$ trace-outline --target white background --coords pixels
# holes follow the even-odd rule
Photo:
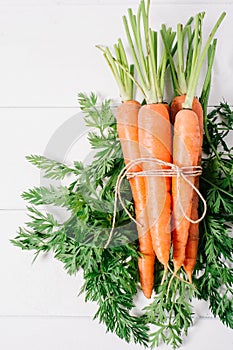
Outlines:
[[[32,266],[33,252],[23,252],[10,244],[8,240],[15,236],[18,227],[26,221],[25,204],[19,194],[29,187],[40,185],[40,173],[25,161],[25,156],[29,154],[43,154],[47,146],[58,130],[79,111],[77,101],[77,93],[94,91],[104,98],[111,98],[115,101],[119,100],[117,88],[99,51],[95,48],[95,44],[112,45],[123,32],[121,18],[128,6],[135,7],[139,1],[89,0],[0,0],[0,108],[1,116],[0,139],[1,161],[0,232],[0,350],[22,350],[37,349],[50,350],[129,349],[143,349],[138,346],[126,344],[113,335],[105,333],[105,328],[91,319],[96,305],[85,304],[82,297],[77,297],[82,281],[82,276],[68,277],[61,264],[54,260],[50,255],[42,256]],[[232,43],[233,23],[233,1],[189,1],[161,0],[152,2],[151,18],[155,27],[159,28],[161,23],[173,25],[200,11],[206,10],[205,28],[207,32],[222,11],[226,11],[227,15],[217,35],[219,39],[215,63],[210,105],[218,104],[223,97],[233,106],[232,82],[233,70],[233,47]],[[182,349],[187,350],[210,348],[216,350],[220,348],[231,349],[233,345],[233,332],[211,317],[206,303],[197,303],[195,323]],[[85,155],[85,139],[82,145],[77,146],[73,152],[71,145],[65,157],[77,159]],[[51,157],[60,158],[55,149]],[[164,345],[160,349],[168,349]]]

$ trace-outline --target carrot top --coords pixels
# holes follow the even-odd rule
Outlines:
[[[146,5],[144,0],[141,0],[140,4],[138,8],[137,15],[133,13],[132,9],[128,9],[128,18],[123,15],[123,21],[131,53],[137,73],[139,81],[137,83],[145,98],[147,103],[159,103],[163,102],[164,90],[164,81],[168,58],[166,50],[163,50],[160,63],[158,59],[158,33],[149,27],[149,15],[150,1],[148,0]],[[169,36],[167,43],[169,50],[175,38],[175,34],[168,28]],[[143,40],[145,44],[143,46]]]
[[[171,54],[167,43],[169,36],[169,32],[165,25],[162,26],[161,34],[168,56],[171,69],[172,78],[175,94],[176,95],[186,94],[186,98],[182,108],[192,108],[192,102],[195,95],[200,73],[207,54],[212,57],[211,69],[212,68],[216,44],[216,38],[212,46],[211,44],[215,34],[226,14],[225,12],[222,13],[217,21],[210,34],[203,49],[202,48],[202,35],[203,21],[205,14],[204,12],[196,14],[195,19],[195,25],[193,31],[191,25],[193,20],[192,16],[184,27],[179,23],[177,26],[177,39],[176,43],[177,47],[176,63]],[[208,68],[206,75],[205,86],[202,88],[206,91],[208,84],[208,79],[210,79],[211,70]]]
[[[159,63],[158,56],[158,33],[149,27],[149,16],[150,0],[148,0],[146,5],[144,0],[141,0],[136,16],[131,8],[128,9],[128,17],[123,15],[123,21],[127,39],[133,61],[130,65],[121,39],[118,39],[118,43],[114,45],[114,55],[108,47],[104,48],[100,46],[96,46],[104,53],[104,56],[114,76],[119,88],[121,97],[123,101],[132,100],[134,93],[134,85],[140,90],[147,103],[163,103],[165,74],[168,63],[168,56],[167,51],[170,50],[170,56],[174,54],[176,47],[172,48],[175,37],[175,32],[170,28],[167,29],[167,36],[166,43],[167,49],[162,50],[161,58]],[[134,66],[136,70],[137,78],[134,77]]]
[[[214,36],[217,30],[220,25],[226,14],[224,11],[220,16],[218,20],[212,30],[201,53],[202,39],[202,22],[204,17],[204,13],[196,15],[196,20],[194,34],[194,44],[192,59],[192,66],[190,69],[189,81],[188,82],[186,98],[182,108],[192,108],[192,102],[195,95],[196,89],[198,82],[201,70],[203,64]]]
[[[98,45],[97,46],[103,53],[106,60],[113,74],[119,88],[121,98],[123,102],[134,99],[134,77],[133,79],[134,73],[134,66],[129,64],[126,54],[124,46],[121,39],[118,39],[118,42],[114,46],[115,57],[111,51],[108,47],[104,48]]]
[[[214,59],[216,48],[217,43],[217,39],[214,39],[208,50],[208,67],[205,78],[201,94],[200,99],[201,104],[203,108],[204,116],[205,117],[207,117],[207,109],[210,91],[211,83],[212,70]]]

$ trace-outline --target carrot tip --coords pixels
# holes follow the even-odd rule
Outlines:
[[[176,276],[178,272],[181,267],[181,265],[176,263],[175,261],[174,263],[174,271],[173,272],[174,276]]]
[[[151,294],[147,294],[147,295],[144,294],[147,299],[150,299],[151,298]]]
[[[191,285],[192,283],[192,272],[188,271],[186,271],[187,277],[188,275],[188,279],[190,283]]]
[[[143,290],[143,292],[144,296],[148,299],[150,299],[152,294],[152,291],[147,291]]]

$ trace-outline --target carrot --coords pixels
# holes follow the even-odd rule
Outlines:
[[[187,217],[191,216],[193,193],[193,191],[189,184],[182,179],[179,180],[176,176],[172,180],[173,219],[173,252],[174,274],[178,271],[184,262],[185,258],[185,253],[189,230],[190,223],[184,215],[180,205],[181,205]],[[188,109],[183,109],[177,113],[174,126],[173,153],[173,163],[179,167],[190,166],[196,166],[198,163],[200,144],[200,131],[198,119],[196,113]],[[190,176],[189,180],[194,184],[194,178]],[[177,181],[180,181],[180,185],[177,189]]]
[[[199,224],[197,223],[186,224],[189,226],[188,232],[188,236],[186,248],[185,253],[185,257],[183,265],[189,280],[192,284],[192,272],[195,266],[198,248],[199,232]],[[197,166],[201,164],[202,153],[203,133],[203,111],[202,106],[197,97],[194,97],[192,105],[192,109],[196,114],[198,118],[199,127],[200,133],[200,143]],[[173,125],[175,121],[177,113],[182,109],[182,105],[185,101],[186,95],[176,96],[173,100],[171,106],[171,118]],[[192,199],[190,216],[191,220],[196,221],[198,220],[198,208],[199,200],[198,195],[194,190],[193,195],[193,199]],[[194,181],[195,188],[199,188],[199,179],[197,176]]]
[[[162,54],[161,61],[158,65],[157,54],[157,32],[152,31],[148,24],[149,10],[149,0],[146,8],[144,0],[142,0],[139,7],[137,15],[134,15],[131,8],[128,13],[129,17],[129,24],[126,17],[123,18],[125,29],[138,77],[137,85],[140,89],[144,96],[147,104],[141,107],[138,118],[140,154],[142,158],[156,158],[163,161],[172,162],[172,136],[168,105],[163,103],[164,77],[167,65],[167,56],[165,50]],[[151,238],[152,238],[153,248],[157,258],[164,267],[164,278],[165,278],[168,265],[171,243],[171,178],[160,177],[156,176],[146,176],[147,194],[147,209]],[[153,162],[143,162],[142,166],[144,171],[162,169]],[[171,45],[175,37],[174,33],[169,32],[168,46]],[[142,46],[142,31],[147,45]]]
[[[118,44],[114,46],[116,57],[113,57],[109,49],[107,48],[103,50],[105,58],[112,71],[120,89],[120,94],[123,102],[117,109],[116,117],[117,121],[117,128],[125,163],[126,165],[130,162],[140,158],[140,155],[138,139],[138,114],[141,104],[133,99],[133,83],[130,76],[133,76],[133,71],[132,66],[129,66],[128,63],[123,45],[119,38]],[[146,187],[144,177],[136,176],[129,179],[134,203],[136,221],[141,224],[137,226],[139,245],[139,253],[141,254],[138,260],[139,275],[141,287],[144,294],[149,299],[151,296],[154,284],[154,272],[155,254],[152,245],[151,235],[149,229],[146,204]],[[138,172],[142,170],[141,165],[136,165],[130,169],[133,172]]]
[[[190,283],[192,283],[192,275],[196,262],[198,250],[199,230],[199,223],[190,223],[189,235],[187,244],[186,249],[184,265],[184,269],[189,279]],[[211,74],[214,58],[216,48],[217,40],[215,39],[209,49],[208,56],[208,68],[205,79],[200,100],[203,102],[201,103],[195,98],[193,99],[198,101],[200,106],[204,105],[204,114],[207,115],[207,106],[210,89],[211,79]],[[198,220],[198,205],[199,200],[198,196],[196,192],[194,192],[192,205],[191,218],[194,222]],[[203,130],[203,109],[200,109],[199,113],[197,107],[196,109],[199,121],[199,125],[202,136]],[[201,145],[199,155],[199,159],[198,163],[200,166],[202,155],[202,145],[203,139],[201,136]],[[195,184],[196,188],[199,188],[199,180],[198,176],[195,180]],[[192,108],[194,111],[194,102]]]
[[[189,223],[188,237],[185,252],[185,257],[183,265],[186,273],[191,284],[192,282],[192,273],[196,263],[197,254],[198,250],[199,230],[199,223]],[[192,109],[196,114],[198,118],[198,121],[200,133],[200,141],[198,159],[197,165],[201,165],[202,154],[203,134],[203,110],[202,106],[197,97],[194,97],[192,105]],[[181,95],[173,99],[171,109],[172,113],[171,116],[174,121],[179,110],[182,110],[182,105],[185,101],[186,95]],[[197,221],[199,216],[198,213],[199,197],[195,190],[193,193],[193,200],[192,198],[190,217],[192,221]],[[199,188],[199,179],[197,176],[194,180],[194,184],[197,189]]]
[[[154,271],[155,255],[153,250],[147,215],[145,178],[138,176],[129,179],[130,184],[134,201],[135,213],[136,219],[142,226],[141,228],[138,224],[139,251],[142,255],[139,259],[138,266],[139,264],[140,279],[141,287],[145,296],[150,299],[152,293],[154,281]],[[118,107],[117,112],[117,126],[118,134],[120,139],[125,162],[126,165],[131,161],[140,158],[140,155],[138,139],[138,113],[141,106],[138,102],[131,100],[132,101],[127,101]],[[143,171],[140,165],[136,165],[130,170],[133,172]]]
[[[190,225],[188,233],[188,239],[185,251],[185,258],[183,263],[184,269],[188,277],[190,283],[192,283],[192,275],[196,262],[198,249],[199,237],[199,224],[197,223],[190,223]],[[191,218],[193,221],[197,221],[199,216],[198,213],[198,196],[195,191],[193,195],[191,214]],[[196,181],[194,186],[198,187]]]
[[[210,34],[202,53],[200,55],[202,39],[201,35],[202,31],[202,21],[204,17],[204,13],[196,15],[195,28],[194,33],[191,35],[190,28],[183,32],[180,24],[177,28],[177,35],[178,67],[176,72],[174,63],[169,55],[172,67],[173,81],[176,93],[178,91],[182,93],[180,96],[176,96],[171,105],[171,118],[174,126],[173,160],[175,165],[178,160],[178,166],[195,165],[200,165],[202,153],[203,133],[203,109],[198,99],[194,96],[200,72],[203,62],[208,50],[212,50],[210,44],[217,29],[226,14],[222,14]],[[177,211],[177,179],[173,179],[172,184],[172,190],[174,210],[173,219],[174,226],[173,239],[173,248],[174,250],[173,257],[175,272],[184,264],[184,268],[190,281],[192,280],[192,272],[194,268],[197,254],[198,240],[198,224],[189,222],[185,217],[183,219],[179,208]],[[190,118],[194,119],[198,122],[198,128],[194,122],[193,139],[193,153],[191,154],[190,163],[184,156],[182,160],[176,159],[177,145],[176,146],[177,138],[182,136],[185,148],[190,152],[188,141],[185,136],[185,129],[179,137],[182,114],[184,119],[183,123],[185,124],[187,119],[187,107],[196,116],[190,115]],[[198,218],[198,195],[191,188],[187,189],[187,184],[182,183],[180,187],[182,205],[185,209],[186,216],[191,218],[195,222]],[[189,53],[186,59],[186,71],[184,65],[184,55],[183,51],[185,34],[189,33]],[[184,193],[190,202],[182,203],[182,197]],[[199,186],[199,179],[191,180],[198,189]],[[167,31],[163,30],[163,38],[165,39]],[[199,136],[197,137],[196,130],[199,129]],[[216,40],[213,46],[215,51]],[[210,74],[208,68],[207,76]],[[196,153],[199,155],[196,160]]]
[[[149,177],[147,179],[148,192],[147,199],[147,207],[151,236],[154,250],[158,259],[164,266],[166,275],[169,259],[171,243],[171,196],[170,192],[171,188],[171,179],[168,177]],[[155,158],[172,163],[171,150],[171,146],[172,140],[169,113],[165,104],[159,103],[144,105],[139,112],[139,119],[138,123],[139,129],[139,140],[141,156],[144,158]],[[143,170],[155,170],[162,167],[152,163],[143,163]]]
[[[182,104],[185,102],[186,94],[182,94],[182,95],[177,96],[172,100],[171,107],[171,120],[172,124],[174,124],[176,115],[182,108]],[[202,135],[203,133],[203,109],[201,104],[196,96],[195,96],[192,103],[192,110],[197,114],[199,121],[200,131]]]

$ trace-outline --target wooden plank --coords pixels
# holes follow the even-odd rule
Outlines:
[[[55,181],[45,181],[42,177],[42,173],[35,167],[26,161],[25,156],[32,154],[36,154],[43,155],[61,161],[66,161],[69,165],[75,160],[83,160],[89,155],[89,145],[86,138],[86,129],[84,125],[83,114],[81,114],[79,109],[72,108],[62,109],[29,108],[7,109],[7,108],[2,111],[2,127],[0,130],[0,146],[2,150],[1,159],[2,168],[1,175],[1,182],[5,184],[2,188],[0,202],[0,209],[16,209],[25,207],[25,203],[20,196],[23,191],[34,186],[44,185],[49,183],[53,184]]]
[[[10,243],[10,239],[15,238],[18,226],[23,225],[25,221],[29,221],[24,211],[0,211],[0,244],[1,248],[0,261],[1,288],[0,311],[0,315],[12,315],[16,316],[23,315],[52,315],[89,316],[94,314],[96,308],[94,304],[84,302],[84,296],[78,296],[83,281],[81,272],[76,276],[70,276],[64,271],[62,263],[55,260],[51,254],[47,254],[41,255],[32,266],[34,256],[33,252],[22,251]]]
[[[123,36],[122,15],[126,13],[128,5],[122,3],[104,7],[92,4],[84,6],[78,3],[68,6],[66,2],[49,2],[46,6],[42,5],[32,6],[7,6],[1,5],[0,18],[0,44],[1,48],[0,65],[0,74],[1,78],[0,87],[0,106],[76,106],[77,93],[81,91],[97,91],[103,96],[119,100],[118,90],[100,52],[95,48],[95,44],[112,45],[119,36]],[[233,46],[228,44],[231,40],[233,17],[232,4],[227,3],[215,4],[205,2],[191,3],[177,3],[153,4],[151,12],[151,20],[152,26],[158,29],[162,22],[173,26],[179,21],[186,21],[189,16],[203,10],[207,12],[205,29],[209,29],[223,10],[227,11],[227,17],[218,32],[217,36],[219,40],[214,71],[213,85],[210,103],[217,104],[223,97],[233,104],[231,79],[232,73]]]
[[[32,349],[37,350],[45,349],[44,350],[54,349],[61,350],[67,349],[72,350],[80,349],[91,350],[95,348],[103,350],[115,349],[128,350],[142,350],[145,348],[140,346],[126,343],[113,334],[107,333],[106,335],[104,325],[99,325],[97,321],[93,321],[88,317],[76,317],[72,318],[68,317],[58,317],[54,318],[48,317],[0,317],[0,327],[1,331],[0,344],[1,348],[5,350],[19,349],[30,350]],[[212,350],[218,350],[222,348],[227,349],[231,349],[233,344],[232,330],[225,328],[218,320],[202,319],[197,319],[188,336],[185,340],[183,346],[179,349],[184,350],[208,349],[210,346]],[[158,348],[164,350],[170,350],[170,347],[163,345]]]
[[[109,6],[122,4],[125,5],[135,5],[135,0],[17,0],[0,0],[0,5],[11,6],[20,6],[24,5],[29,6],[35,6],[35,5],[39,6],[43,5],[44,6],[52,6],[50,5],[58,6],[63,5],[70,6],[74,5],[78,6],[83,5],[88,6],[92,5]],[[155,1],[151,0],[152,5],[165,4],[187,4],[187,1],[188,0],[157,0]],[[218,5],[220,0],[190,0],[188,3],[189,5],[204,4]],[[232,0],[223,0],[220,4],[232,4]]]

